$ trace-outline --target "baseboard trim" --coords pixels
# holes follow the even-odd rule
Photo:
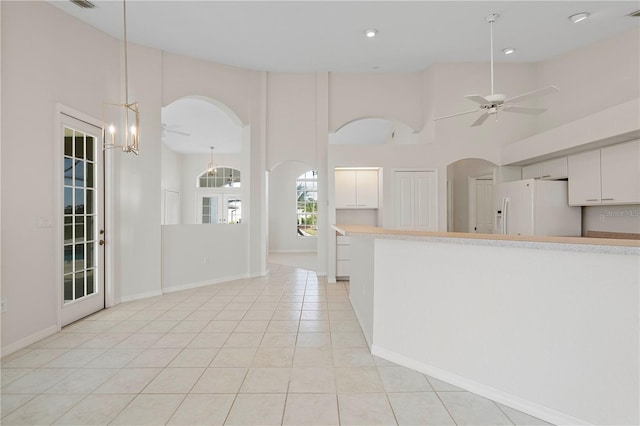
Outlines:
[[[26,347],[40,340],[58,332],[60,329],[57,325],[53,325],[31,335],[21,339],[0,349],[0,357],[3,357]]]
[[[317,253],[317,250],[271,250],[270,249],[269,254],[294,254],[298,253],[303,254]]]
[[[189,289],[198,288],[210,285],[219,284],[228,282],[236,280],[249,278],[249,274],[240,274],[242,275],[231,276],[219,278],[215,279],[189,283],[184,284],[167,288],[163,288],[161,293],[171,293]]]
[[[123,303],[147,298],[159,296],[163,294],[163,290],[155,290],[153,291],[147,292],[121,297],[118,302],[114,306],[120,303]]]
[[[492,400],[548,422],[559,425],[590,425],[590,423],[580,419],[522,398],[468,379],[449,372],[445,370],[422,363],[373,344],[370,349],[372,354],[387,360],[417,371]]]

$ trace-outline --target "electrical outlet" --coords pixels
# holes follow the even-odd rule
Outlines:
[[[7,306],[6,301],[2,300],[4,301],[0,301],[0,313],[2,313],[6,312]]]

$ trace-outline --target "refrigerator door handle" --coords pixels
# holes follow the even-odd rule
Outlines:
[[[502,233],[506,235],[507,233],[508,209],[509,203],[509,199],[505,197],[504,201],[503,214],[503,220],[502,224],[503,228],[503,232]]]

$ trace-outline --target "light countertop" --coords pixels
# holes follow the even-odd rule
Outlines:
[[[600,238],[510,235],[446,232],[436,232],[390,229],[380,227],[343,224],[337,224],[332,227],[339,233],[346,236],[366,236],[378,238],[399,239],[438,242],[478,245],[508,246],[513,247],[542,249],[617,254],[640,255],[640,240]]]

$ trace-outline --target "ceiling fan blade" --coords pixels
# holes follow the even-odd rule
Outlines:
[[[435,121],[448,118],[464,115],[477,112],[481,110],[478,109],[474,109],[476,110],[472,110],[454,114],[440,117],[438,117],[434,119]]]
[[[480,126],[481,125],[486,121],[490,114],[486,113],[482,114],[471,126],[472,127]]]
[[[485,98],[479,95],[475,94],[471,95],[466,95],[465,98],[472,101],[482,105],[490,104],[492,102],[490,102]]]
[[[546,111],[546,108],[521,107],[519,106],[504,106],[502,111],[532,115],[537,115],[542,113]]]
[[[554,93],[558,92],[560,90],[555,86],[549,86],[544,88],[525,93],[505,100],[504,102],[506,103],[521,102],[528,99],[543,96]]]
[[[167,132],[168,132],[184,136],[188,136],[192,135],[190,133],[176,130],[168,129],[168,128],[164,130]]]

